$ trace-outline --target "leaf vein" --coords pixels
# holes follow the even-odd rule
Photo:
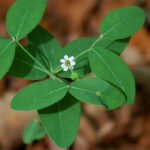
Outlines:
[[[31,6],[32,6],[33,2],[34,1],[30,2],[30,4],[28,8],[28,10],[27,8],[22,18],[21,24],[20,25],[16,34],[16,39],[17,39],[20,33],[22,27],[25,20],[25,18],[29,11]]]
[[[0,53],[1,56],[2,54],[13,42],[14,41],[10,41],[3,49]]]
[[[65,146],[65,138],[63,132],[64,134],[63,130],[63,126],[62,128],[63,123],[62,122],[61,111],[61,107],[59,101],[57,104],[59,113],[59,117],[60,127],[62,138],[64,144]]]
[[[98,54],[93,48],[92,52],[93,52],[103,61],[105,65],[108,69],[112,75],[113,77],[123,90],[125,91],[124,87],[120,81],[119,81],[114,73],[111,69],[108,64],[103,58],[100,54]]]

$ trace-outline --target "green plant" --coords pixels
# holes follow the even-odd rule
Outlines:
[[[6,22],[8,32],[11,38],[11,40],[0,36],[0,80],[8,71],[8,74],[14,76],[31,80],[40,80],[20,90],[11,102],[11,107],[16,110],[25,111],[37,110],[39,117],[44,128],[47,133],[58,146],[63,147],[67,147],[71,145],[75,138],[78,130],[81,111],[80,101],[92,104],[102,105],[111,110],[125,104],[129,105],[133,103],[135,94],[135,83],[132,73],[124,62],[119,56],[127,45],[131,36],[141,28],[145,20],[145,15],[143,10],[135,6],[124,7],[111,11],[102,21],[100,29],[101,35],[97,37],[88,37],[80,38],[63,47],[60,44],[54,37],[41,27],[37,26],[43,15],[46,5],[46,0],[17,0],[8,11]],[[29,143],[34,140],[42,138],[45,134],[41,125],[37,120],[34,120],[26,127],[23,138],[25,143]],[[27,45],[23,46],[19,41],[27,35]],[[93,72],[96,77],[82,77]],[[50,78],[44,78],[48,76]]]

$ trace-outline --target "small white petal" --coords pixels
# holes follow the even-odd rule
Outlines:
[[[65,59],[60,59],[60,62],[64,63],[65,61]]]
[[[77,63],[75,61],[71,61],[73,62],[70,62],[71,66],[73,66]]]
[[[67,66],[65,64],[61,64],[62,69],[63,68]]]
[[[69,59],[67,54],[66,56],[65,54],[64,59],[67,60]]]
[[[69,61],[73,61],[75,59],[74,56],[71,56],[69,59]]]
[[[63,69],[63,71],[68,71],[68,67],[65,66]]]

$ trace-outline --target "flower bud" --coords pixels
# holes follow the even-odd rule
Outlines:
[[[71,75],[71,79],[74,80],[78,79],[79,78],[79,74],[77,72],[73,72]]]

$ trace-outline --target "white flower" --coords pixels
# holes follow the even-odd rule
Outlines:
[[[74,60],[75,59],[74,56],[68,57],[68,55],[66,55],[65,54],[64,59],[60,59],[61,64],[62,62],[61,66],[63,70],[63,71],[67,71],[70,70],[68,69],[73,70],[74,66],[76,63]]]

